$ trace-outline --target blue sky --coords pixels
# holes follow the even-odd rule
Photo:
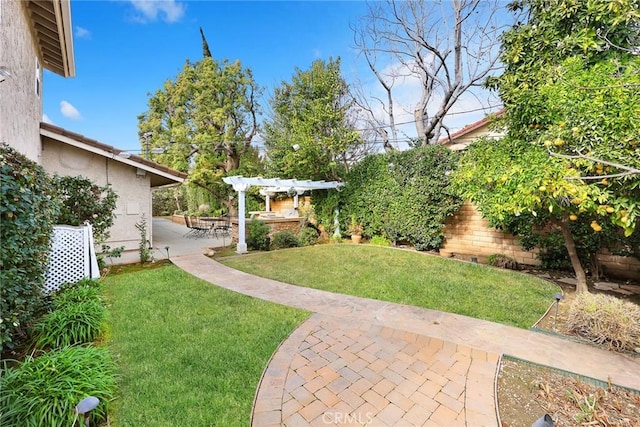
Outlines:
[[[213,58],[239,60],[253,71],[256,81],[266,89],[261,105],[264,110],[267,106],[268,95],[282,80],[289,81],[297,68],[307,69],[314,60],[341,57],[343,74],[348,81],[358,80],[373,84],[373,77],[357,58],[350,23],[355,23],[366,11],[366,4],[361,1],[290,2],[286,1],[103,1],[71,0],[76,77],[66,79],[46,71],[43,88],[43,120],[125,150],[140,150],[137,128],[137,116],[147,110],[148,94],[160,88],[165,80],[175,78],[187,60],[196,61],[203,57],[199,27],[203,27]],[[483,112],[459,117],[459,127],[482,117]]]

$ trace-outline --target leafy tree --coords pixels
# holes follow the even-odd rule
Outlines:
[[[639,176],[627,172],[638,165],[637,135],[640,129],[639,78],[639,58],[634,52],[639,43],[640,16],[637,0],[606,1],[530,0],[512,4],[514,8],[528,8],[529,20],[504,34],[503,62],[507,65],[504,74],[495,82],[507,111],[503,120],[510,133],[500,142],[478,144],[465,155],[455,180],[463,195],[473,200],[493,225],[508,228],[521,221],[514,220],[519,215],[529,219],[529,227],[547,225],[560,229],[578,282],[577,291],[587,291],[586,277],[577,249],[570,221],[587,221],[594,234],[603,230],[601,222],[608,220],[622,227],[628,237],[634,233],[640,211]]]
[[[348,87],[340,73],[340,59],[328,61],[316,60],[307,71],[298,69],[290,82],[284,82],[276,89],[270,101],[272,112],[271,116],[264,124],[264,137],[267,150],[268,170],[271,175],[289,178],[320,180],[338,180],[348,170],[350,165],[362,156],[362,141],[354,125],[350,120],[350,113],[353,103],[348,94]]]
[[[257,115],[259,109],[256,98],[261,94],[250,69],[243,68],[240,62],[218,61],[206,55],[202,60],[194,63],[187,61],[180,74],[173,80],[168,80],[148,100],[149,110],[138,117],[140,134],[147,135],[150,147],[161,147],[165,151],[153,159],[183,172],[189,172],[189,182],[206,189],[230,209],[231,205],[229,199],[230,189],[220,178],[240,168],[242,159],[256,159],[256,149],[250,145],[258,130]]]

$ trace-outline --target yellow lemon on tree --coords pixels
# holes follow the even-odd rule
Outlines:
[[[597,232],[598,232],[602,231],[602,227],[595,221],[593,221],[590,225],[593,230]]]
[[[613,207],[609,206],[607,206],[606,209],[607,213],[613,213],[615,209]]]
[[[576,221],[578,218],[578,216],[574,214],[571,214],[569,217],[570,220],[572,221]]]

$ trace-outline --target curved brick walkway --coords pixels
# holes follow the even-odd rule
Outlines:
[[[192,274],[218,286],[259,298],[311,311],[315,313],[286,339],[272,357],[257,391],[252,420],[252,426],[295,426],[358,425],[381,426],[497,426],[494,390],[494,380],[500,354],[507,354],[527,360],[636,389],[640,388],[640,361],[552,336],[458,315],[294,286],[232,270],[203,255],[187,255],[171,259],[174,264]]]

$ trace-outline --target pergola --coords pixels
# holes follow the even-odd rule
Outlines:
[[[294,206],[297,207],[298,196],[309,190],[322,189],[336,189],[344,185],[344,183],[333,181],[328,182],[324,181],[318,181],[272,178],[233,176],[223,178],[224,182],[233,186],[233,188],[238,194],[238,241],[236,253],[240,254],[247,253],[245,222],[245,192],[252,186],[264,187],[260,191],[261,194],[266,196],[266,209],[270,210],[269,204],[270,196],[278,192],[287,192],[294,195]]]

